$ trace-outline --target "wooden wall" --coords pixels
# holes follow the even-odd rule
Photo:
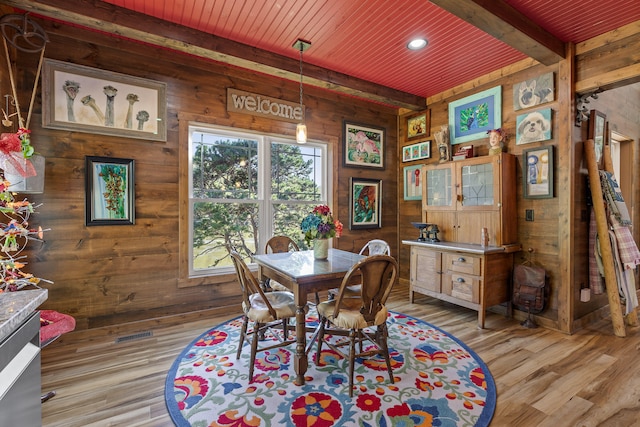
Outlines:
[[[516,253],[515,262],[520,263],[530,260],[545,267],[549,273],[552,292],[552,296],[549,308],[542,316],[553,319],[557,318],[558,290],[558,276],[555,272],[559,271],[558,218],[559,201],[557,197],[548,199],[525,199],[523,195],[522,172],[522,150],[542,146],[553,145],[556,155],[562,144],[558,137],[561,122],[558,118],[558,99],[556,91],[556,101],[539,106],[542,108],[551,108],[553,121],[552,140],[516,146],[516,116],[535,109],[514,111],[512,89],[514,84],[531,79],[548,72],[554,72],[557,86],[558,76],[558,66],[546,67],[539,65],[515,71],[507,77],[502,77],[485,84],[475,86],[471,89],[429,104],[431,112],[431,134],[439,130],[440,126],[448,123],[448,106],[450,102],[498,86],[502,86],[502,128],[506,130],[508,137],[504,147],[506,152],[516,155],[517,161],[516,173],[517,187],[517,217],[510,219],[518,223],[518,241],[525,251]],[[421,201],[404,201],[401,196],[400,205],[399,234],[404,239],[415,239],[417,235],[416,229],[411,225],[411,221],[421,221]],[[467,143],[474,145],[475,156],[487,156],[489,149],[489,136]],[[432,147],[432,157],[426,161],[402,163],[401,168],[408,165],[437,163],[439,158],[435,143]],[[410,247],[402,245],[400,255],[401,265],[408,268]],[[534,209],[534,222],[525,222],[525,213],[527,209]],[[400,119],[400,135],[404,135],[403,129],[406,125],[406,116]],[[400,146],[408,145],[413,142],[400,139]],[[408,281],[408,271],[404,277]],[[452,152],[457,148],[454,144]]]
[[[640,21],[569,48],[568,58],[556,66],[546,67],[524,61],[433,97],[427,100],[431,115],[431,134],[448,122],[448,103],[496,86],[502,86],[502,127],[506,129],[510,137],[506,144],[506,151],[518,156],[517,177],[517,213],[518,235],[523,251],[516,254],[515,263],[521,263],[529,260],[545,268],[550,279],[551,295],[547,310],[537,317],[538,324],[570,333],[606,315],[607,295],[595,296],[586,304],[579,301],[580,288],[588,283],[588,214],[586,181],[583,162],[582,142],[586,137],[587,122],[580,127],[575,126],[575,90],[587,93],[598,88],[605,89],[598,101],[593,101],[589,108],[596,108],[606,113],[612,129],[635,138],[639,137],[640,110],[637,86],[626,86],[640,81],[640,59],[637,54],[637,47],[640,43]],[[515,117],[523,111],[513,111],[512,91],[513,85],[551,71],[555,73],[556,101],[539,107],[552,109],[553,127],[551,140],[519,146],[515,145]],[[554,145],[554,177],[555,197],[551,199],[527,199],[523,198],[522,171],[522,150],[545,145]],[[404,201],[400,194],[399,207],[399,240],[417,238],[417,232],[410,222],[421,220],[420,201]],[[409,248],[400,246],[401,280],[408,281]],[[407,113],[399,119],[399,149],[413,142],[405,140]],[[488,137],[471,142],[478,156],[488,155]],[[534,210],[534,222],[525,222],[525,212],[528,208]],[[432,158],[422,163],[438,162],[437,149],[432,145]],[[636,173],[634,194],[638,193],[640,186]],[[633,209],[638,209],[638,198],[631,201]],[[400,168],[420,162],[400,163]],[[517,317],[524,318],[524,313],[515,312]],[[399,170],[399,185],[403,177]]]
[[[233,275],[221,283],[183,288],[178,288],[179,236],[179,115],[196,117],[210,123],[276,134],[294,135],[295,124],[226,112],[226,89],[233,88],[294,102],[298,101],[298,84],[234,68],[49,20],[38,20],[50,37],[45,57],[167,83],[168,137],[166,143],[86,133],[46,129],[41,126],[42,105],[39,93],[32,122],[32,143],[46,158],[46,181],[44,194],[28,196],[34,203],[43,203],[31,222],[49,229],[44,246],[33,244],[28,251],[29,271],[55,282],[49,288],[49,299],[43,308],[59,310],[75,316],[80,330],[215,308],[238,311],[239,292]],[[304,94],[310,139],[330,142],[333,155],[334,191],[332,208],[337,216],[347,225],[349,177],[379,178],[383,180],[382,229],[349,231],[346,225],[343,237],[335,240],[334,246],[355,252],[370,238],[383,238],[392,244],[392,253],[397,253],[396,235],[397,229],[397,109],[311,88],[305,88]],[[132,226],[84,226],[85,192],[84,167],[85,155],[135,159],[136,223]],[[344,119],[386,128],[385,169],[342,168],[342,124]],[[16,69],[22,98],[28,99],[33,81],[37,56],[21,54]],[[2,84],[6,84],[6,75],[2,75]]]

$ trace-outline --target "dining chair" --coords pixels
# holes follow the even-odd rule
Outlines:
[[[349,360],[349,396],[353,397],[354,366],[356,359],[378,355],[384,357],[387,366],[390,382],[394,383],[387,341],[388,332],[386,322],[388,312],[385,303],[397,278],[398,272],[398,265],[396,260],[388,255],[372,255],[361,260],[349,270],[343,280],[338,294],[335,299],[322,302],[317,306],[319,319],[318,346],[315,363],[320,366],[322,347],[324,343],[343,358]],[[344,292],[353,275],[362,275],[362,290],[359,298],[347,297]],[[333,336],[348,336],[349,340],[333,340]],[[362,345],[365,341],[373,345],[363,349]],[[349,345],[348,355],[340,348]],[[356,353],[356,344],[360,345]]]
[[[265,246],[265,254],[274,253],[282,253],[295,251],[299,251],[299,247],[289,236],[272,236],[267,242]],[[263,285],[268,291],[269,289],[279,291],[290,291],[285,286],[274,280],[267,278]]]
[[[366,243],[362,248],[359,253],[361,255],[391,255],[390,251],[390,247],[388,243],[381,239],[373,239]],[[356,297],[360,295],[361,287],[359,284],[348,286],[345,290],[345,296],[351,296]],[[335,288],[328,291],[328,299],[334,299],[340,289]]]
[[[265,254],[274,253],[280,253],[298,251],[299,247],[290,237],[282,235],[270,237],[265,246]],[[267,278],[264,284],[264,288],[279,291],[290,291],[289,289],[277,281]],[[320,302],[319,293],[315,293],[316,304]]]
[[[236,357],[239,360],[245,340],[251,343],[251,350],[249,372],[249,384],[253,381],[256,353],[286,346],[296,342],[295,336],[289,340],[289,319],[296,316],[296,306],[293,293],[286,291],[280,291],[264,292],[239,253],[228,247],[242,291],[242,299],[243,319]],[[271,338],[272,343],[259,347],[258,342]],[[253,323],[249,330],[249,322]],[[277,329],[282,328],[282,333]],[[270,334],[265,333],[270,330]]]

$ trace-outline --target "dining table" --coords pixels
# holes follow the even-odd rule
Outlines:
[[[339,287],[348,271],[355,264],[366,256],[338,249],[330,248],[326,259],[315,259],[313,250],[254,255],[253,260],[258,266],[259,279],[263,284],[266,279],[275,280],[291,290],[295,297],[296,309],[296,345],[294,363],[296,375],[295,383],[302,386],[305,382],[305,374],[308,368],[307,347],[307,334],[306,319],[308,299],[308,294]],[[359,279],[358,275],[354,275],[350,284],[358,283]]]

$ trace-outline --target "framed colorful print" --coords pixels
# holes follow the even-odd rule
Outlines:
[[[407,138],[409,139],[429,135],[430,119],[430,109],[425,112],[412,116],[407,119]]]
[[[134,225],[135,219],[134,159],[123,159],[87,156],[85,161],[86,191],[86,216],[85,225],[89,226],[102,225]]]
[[[451,144],[458,144],[486,137],[487,131],[501,127],[501,109],[502,105],[501,94],[501,85],[476,94],[450,103],[448,107]]]
[[[141,78],[45,58],[43,72],[43,126],[48,128],[126,137],[158,141],[166,141],[166,84]]]
[[[424,141],[407,146],[403,147],[403,162],[424,159],[431,157],[431,140],[426,140]]]
[[[423,165],[421,164],[419,165],[411,166],[407,166],[403,168],[404,182],[404,200],[421,200],[422,196],[422,181],[421,170]]]
[[[549,72],[532,79],[518,83],[513,86],[513,103],[515,111],[536,106],[542,104],[554,101],[555,97],[554,72]]]
[[[543,198],[553,198],[553,146],[544,146],[523,151],[523,174],[524,198],[534,199]]]
[[[381,228],[381,218],[382,180],[378,179],[352,178],[350,180],[350,209],[349,230],[362,229]]]
[[[552,139],[552,111],[550,107],[546,109],[538,110],[528,113],[518,115],[516,119],[516,145],[521,145],[536,142],[548,140]]]
[[[594,139],[595,158],[599,168],[602,168],[603,162],[603,157],[605,142],[605,131],[606,115],[596,110],[591,110],[590,113],[589,120],[588,139]]]
[[[343,124],[344,158],[344,166],[353,167],[367,167],[380,169],[384,169],[385,129],[368,125],[352,123],[345,120]]]

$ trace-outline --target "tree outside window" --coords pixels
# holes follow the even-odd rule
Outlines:
[[[302,219],[315,204],[326,203],[326,147],[309,144],[302,146],[292,140],[199,127],[191,129],[189,221],[191,225],[190,236],[190,275],[225,274],[233,270],[226,248],[227,243],[231,245],[249,261],[252,254],[263,252],[266,241],[273,235],[287,235],[297,242],[301,248],[307,248],[299,226]]]

